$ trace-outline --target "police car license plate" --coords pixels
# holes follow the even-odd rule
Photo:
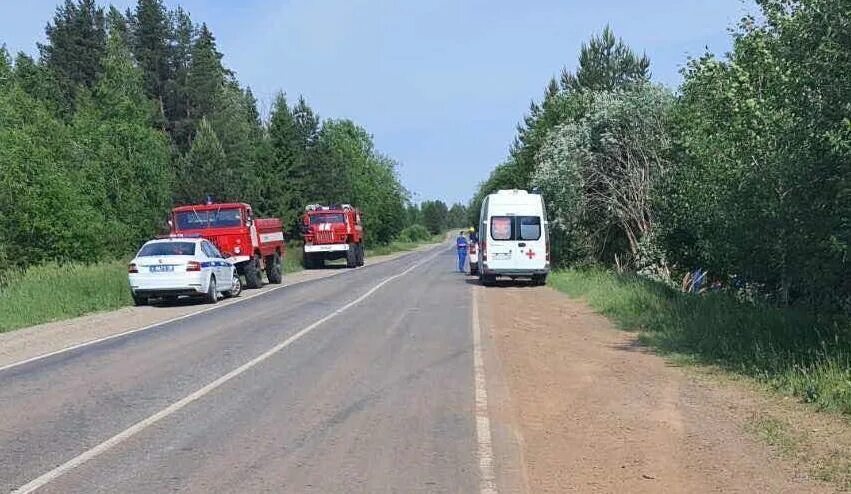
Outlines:
[[[173,266],[169,265],[153,265],[155,266],[150,266],[150,272],[154,273],[161,272],[173,272],[174,268]]]
[[[511,258],[511,252],[504,252],[500,253],[498,252],[493,254],[493,259],[496,260],[510,260]]]

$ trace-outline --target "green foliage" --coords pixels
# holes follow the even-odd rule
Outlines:
[[[662,236],[673,260],[683,265],[700,265],[714,273],[736,274],[740,279],[762,287],[764,294],[781,303],[802,303],[834,310],[851,308],[851,279],[848,262],[851,219],[851,88],[846,82],[851,59],[847,46],[847,23],[851,13],[844,2],[809,0],[799,2],[771,1],[760,2],[766,20],[761,23],[746,18],[737,34],[729,60],[720,60],[709,54],[688,64],[676,117],[677,140],[680,165],[669,175],[659,202],[664,219]]]
[[[424,201],[420,206],[423,218],[423,224],[431,234],[438,234],[445,231],[449,227],[448,220],[448,209],[445,203],[439,200],[434,201]]]
[[[851,415],[851,323],[846,319],[830,319],[793,309],[743,302],[726,293],[711,293],[700,297],[677,292],[662,284],[638,276],[613,274],[598,270],[585,271],[571,270],[552,274],[550,284],[574,297],[582,297],[593,307],[619,324],[623,329],[640,331],[641,341],[667,353],[686,355],[699,362],[715,364],[731,371],[754,377],[820,408]]]
[[[563,70],[561,81],[562,89],[574,91],[590,90],[597,91],[611,91],[634,84],[640,84],[650,80],[650,60],[646,55],[638,56],[632,50],[623,40],[616,37],[610,27],[606,26],[599,36],[594,35],[588,43],[583,43],[580,53],[578,68],[575,75]]]
[[[433,236],[426,227],[420,224],[414,224],[404,228],[395,239],[401,242],[410,242],[415,243],[430,240]]]
[[[449,208],[446,221],[447,227],[454,228],[468,227],[476,223],[469,223],[468,220],[469,215],[466,206],[459,203],[455,203]]]
[[[590,91],[583,94],[585,113],[581,118],[558,126],[551,130],[536,156],[536,171],[531,184],[539,187],[547,199],[555,255],[563,262],[600,262],[638,268],[661,260],[644,258],[642,244],[649,239],[656,220],[652,205],[652,194],[660,176],[668,169],[671,143],[667,122],[673,96],[664,88],[647,84],[636,84],[625,88],[608,91]],[[573,98],[569,93],[560,97]]]
[[[237,191],[232,188],[233,183],[224,150],[215,132],[209,123],[204,117],[199,124],[198,131],[186,156],[182,159],[178,183],[181,197],[185,203],[202,203],[209,194],[221,201],[237,200]]]
[[[106,16],[102,8],[97,6],[95,0],[65,0],[64,5],[57,7],[53,22],[48,24],[46,28],[47,43],[38,45],[43,63],[55,76],[62,93],[55,96],[59,106],[66,116],[72,109],[78,86],[90,89],[95,86],[103,70],[103,60],[107,50]]]

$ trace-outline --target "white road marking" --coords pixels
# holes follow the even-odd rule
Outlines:
[[[480,494],[498,494],[494,466],[494,458],[490,423],[488,409],[488,403],[484,364],[482,355],[481,334],[477,299],[478,291],[474,289],[472,296],[472,323],[474,354],[475,409],[477,441],[478,445],[477,452],[480,476]]]
[[[192,317],[214,310],[234,305],[247,300],[273,292],[277,290],[316,280],[329,278],[343,274],[350,271],[341,270],[332,274],[311,279],[303,280],[274,287],[246,296],[241,296],[233,301],[228,303],[215,305],[180,316],[123,332],[87,341],[23,360],[0,366],[0,372],[81,348],[144,331]],[[372,264],[374,266],[397,259],[398,257]],[[437,246],[423,251],[426,252],[435,248],[439,248],[440,244]]]
[[[12,494],[25,494],[33,492],[73,469],[91,460],[165,418],[177,412],[193,402],[203,397],[286,348],[324,323],[330,320],[363,301],[389,282],[401,277],[434,258],[443,252],[437,252],[397,274],[383,280],[361,296],[297,332],[288,338],[264,353],[158,412],[139,422],[61,465],[31,481],[25,485],[13,491]]]

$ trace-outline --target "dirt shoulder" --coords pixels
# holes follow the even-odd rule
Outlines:
[[[474,287],[481,309],[486,352],[496,364],[488,368],[488,387],[505,387],[505,402],[495,404],[492,420],[497,428],[512,429],[519,445],[525,491],[534,493],[591,492],[833,492],[837,489],[812,478],[807,467],[757,437],[766,403],[762,397],[738,383],[718,381],[674,366],[638,345],[635,335],[618,330],[584,304],[545,287]],[[497,456],[502,445],[496,441]]]
[[[261,295],[266,292],[299,283],[341,274],[346,271],[339,269],[322,269],[301,271],[285,275],[282,285],[267,285],[260,289],[244,291],[240,297],[221,301],[215,306],[189,301],[168,306],[144,307],[127,307],[113,311],[90,314],[85,316],[28,327],[0,334],[0,367],[18,362],[73,346],[177,318],[189,316],[211,308],[237,303],[245,299]],[[366,265],[373,265],[400,257],[412,251],[367,258]],[[429,244],[414,250],[418,251],[433,248],[436,244]]]

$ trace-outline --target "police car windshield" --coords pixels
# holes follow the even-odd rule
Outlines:
[[[310,224],[315,225],[315,224],[334,223],[344,223],[345,221],[344,215],[340,213],[324,213],[322,214],[316,214],[310,215]]]
[[[158,242],[144,245],[139,252],[138,257],[163,256],[191,256],[195,255],[195,243],[189,242]]]
[[[205,211],[188,211],[176,213],[176,222],[178,230],[191,230],[222,227],[228,227],[241,226],[242,222],[240,210],[235,208],[225,209]]]

